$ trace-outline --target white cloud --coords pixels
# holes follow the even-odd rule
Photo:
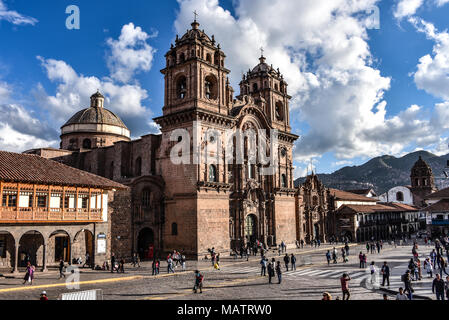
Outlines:
[[[42,147],[58,147],[56,140],[50,141],[37,138],[32,135],[25,134],[13,129],[8,123],[0,122],[0,150],[8,151],[13,152],[22,152],[31,149]]]
[[[10,96],[11,92],[11,90],[8,84],[4,82],[0,82],[0,104],[3,103],[7,103],[8,100]]]
[[[72,66],[61,60],[49,59],[37,57],[45,71],[49,80],[57,84],[56,94],[48,95],[42,85],[38,85],[35,93],[37,100],[42,107],[49,111],[50,115],[61,125],[71,117],[74,113],[90,106],[90,96],[98,89],[106,96],[105,107],[118,115],[128,127],[134,137],[158,131],[151,119],[152,113],[150,109],[143,104],[148,97],[148,92],[136,81],[129,82],[134,74],[143,71],[149,71],[151,68],[153,49],[145,42],[150,36],[140,28],[131,23],[123,27],[119,40],[108,40],[112,50],[111,55],[107,57],[107,62],[111,72],[110,77],[99,78],[95,76],[87,76],[77,73]]]
[[[419,8],[423,5],[424,1],[425,0],[400,0],[394,12],[394,17],[398,19],[403,19],[404,17],[408,17],[414,15]],[[444,0],[438,0],[441,1],[446,1]]]
[[[422,109],[413,107],[391,118],[387,118],[387,104],[384,98],[385,92],[390,89],[390,78],[383,76],[373,63],[375,59],[370,52],[367,31],[370,20],[366,15],[378,1],[329,0],[259,0],[257,6],[250,0],[235,0],[235,17],[229,12],[220,7],[217,0],[178,0],[181,7],[174,27],[182,36],[192,19],[192,11],[197,10],[200,15],[199,22],[208,34],[213,34],[227,55],[227,66],[233,71],[231,75],[234,86],[241,79],[241,71],[254,67],[258,63],[259,47],[264,46],[268,63],[280,68],[289,84],[289,93],[293,96],[291,118],[297,123],[306,122],[311,129],[306,133],[299,132],[302,136],[295,149],[296,161],[305,160],[332,151],[339,160],[357,157],[376,156],[386,153],[400,153],[408,143],[437,142],[438,136],[432,128],[430,120],[412,121],[411,116],[423,120]]]
[[[425,34],[427,38],[434,41],[435,43],[432,54],[428,54],[420,58],[417,70],[414,74],[414,80],[418,88],[423,90],[437,97],[449,100],[449,33],[446,31],[439,33],[434,25],[418,18],[413,17],[408,20],[416,27],[416,29],[420,32]]]
[[[8,10],[8,9],[2,0],[0,0],[0,21],[4,20],[16,25],[25,25],[29,24],[34,25],[38,22],[38,20],[32,17],[26,16],[12,10]]]
[[[106,41],[110,48],[110,54],[107,59],[107,63],[111,73],[111,77],[115,80],[125,83],[129,82],[134,75],[136,73],[140,71],[149,71],[151,68],[155,51],[146,41],[151,37],[157,36],[157,34],[149,35],[139,27],[135,27],[133,23],[128,24],[123,26],[120,37],[116,40],[110,38]]]

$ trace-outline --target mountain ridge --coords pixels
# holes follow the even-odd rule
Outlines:
[[[436,155],[426,151],[417,151],[405,155],[399,158],[389,155],[385,155],[374,158],[359,166],[347,166],[338,170],[331,174],[317,174],[318,178],[328,187],[343,190],[364,189],[373,188],[376,192],[379,195],[387,191],[392,187],[411,184],[410,177],[411,169],[420,156],[431,166],[435,179],[435,183],[439,189],[447,187],[449,180],[446,182],[443,178],[445,177],[443,172],[446,168],[447,162],[449,159],[449,154],[441,156]],[[295,180],[295,186],[298,186],[305,181],[305,176]]]

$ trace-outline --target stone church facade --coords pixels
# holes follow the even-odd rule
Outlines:
[[[112,250],[118,250],[128,256],[137,251],[143,258],[151,258],[155,251],[159,253],[180,250],[190,257],[202,258],[212,246],[219,252],[228,252],[247,244],[259,241],[269,246],[276,246],[282,241],[292,245],[298,240],[327,239],[328,232],[329,192],[313,174],[300,189],[295,188],[293,180],[293,144],[299,137],[291,133],[288,86],[280,71],[267,64],[265,57],[261,56],[259,63],[244,75],[240,83],[240,94],[235,97],[228,78],[230,71],[225,66],[226,56],[214,39],[200,29],[196,20],[184,36],[178,37],[166,55],[166,67],[161,71],[165,79],[163,115],[153,120],[160,126],[161,134],[144,136],[137,140],[131,140],[129,130],[117,116],[105,108],[105,98],[98,92],[91,97],[91,106],[75,114],[61,129],[61,149],[42,149],[28,151],[110,179],[131,187],[130,213],[123,213],[112,228],[113,238]],[[260,147],[260,141],[268,142],[268,154],[277,155],[276,169],[271,174],[260,174],[267,164],[261,164],[260,154],[251,159],[252,152]],[[173,162],[173,153],[187,160],[180,164]],[[277,145],[270,144],[274,139],[269,133],[277,131]],[[236,160],[235,153],[242,148],[242,162]],[[229,132],[237,135],[231,140],[227,139]],[[180,145],[188,145],[187,149],[176,149]],[[229,142],[234,147],[229,155]],[[236,137],[242,137],[240,145]],[[253,131],[257,136],[252,139]]]

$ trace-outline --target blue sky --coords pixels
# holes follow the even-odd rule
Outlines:
[[[227,66],[232,70],[231,81],[237,92],[242,71],[257,65],[260,46],[264,47],[268,62],[281,69],[290,85],[293,132],[302,136],[295,148],[296,177],[304,174],[312,158],[318,172],[329,173],[347,165],[359,165],[374,156],[386,154],[399,155],[421,148],[439,154],[449,154],[448,146],[449,92],[449,55],[448,25],[449,5],[446,0],[367,0],[363,1],[345,0],[326,1],[292,0],[176,0],[162,1],[134,0],[129,2],[114,0],[49,1],[0,0],[0,149],[20,152],[33,147],[58,146],[59,127],[75,112],[88,106],[88,96],[98,88],[108,97],[106,106],[121,116],[135,137],[158,131],[151,119],[160,115],[163,104],[163,77],[160,71],[165,65],[164,55],[177,34],[182,35],[189,26],[195,9],[199,12],[201,26],[209,35],[214,34],[227,56]],[[65,25],[68,5],[78,5],[81,15],[81,30],[68,30]],[[367,22],[373,15],[365,10],[378,6],[380,14],[380,29],[374,29]],[[137,57],[138,63],[128,64],[129,57]]]

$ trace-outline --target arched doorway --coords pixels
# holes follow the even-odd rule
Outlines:
[[[94,256],[93,243],[94,245],[94,238],[93,233],[89,230],[83,229],[78,232],[75,236],[73,240],[72,249],[72,260],[79,258],[84,262],[86,262],[86,254],[87,252],[91,263]]]
[[[253,244],[256,242],[257,238],[257,219],[256,215],[252,214],[250,214],[246,217],[245,222],[245,237],[248,243]]]
[[[52,233],[49,238],[48,248],[49,248],[50,255],[53,255],[53,259],[49,262],[58,264],[61,259],[65,262],[70,262],[71,250],[71,242],[69,234],[65,231],[59,230]]]
[[[0,267],[13,267],[15,262],[15,240],[12,234],[6,231],[0,231]]]
[[[43,266],[44,253],[44,237],[40,232],[36,231],[28,231],[20,237],[19,246],[19,250],[18,265],[21,267],[26,267],[28,262],[37,267]]]
[[[138,239],[138,252],[141,260],[149,260],[153,259],[154,255],[154,233],[152,229],[148,228],[144,228],[139,232]]]

